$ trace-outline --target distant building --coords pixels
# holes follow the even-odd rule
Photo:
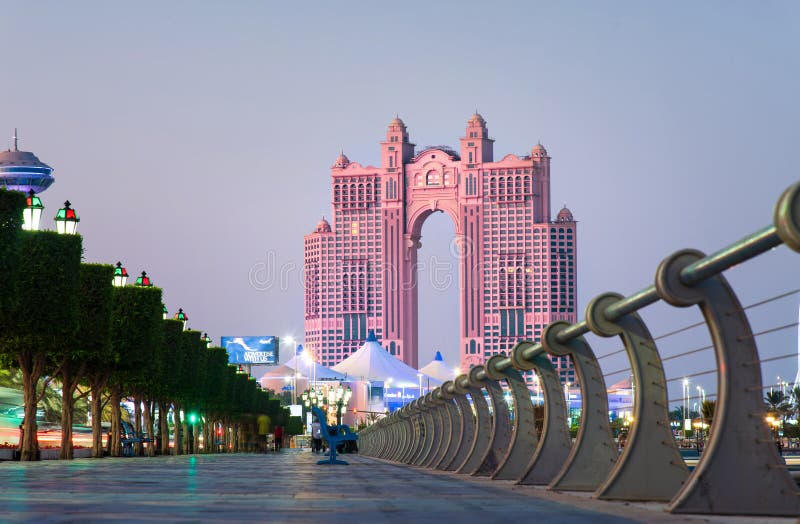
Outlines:
[[[9,190],[21,191],[27,193],[32,189],[35,193],[39,193],[47,189],[54,181],[53,168],[42,162],[31,152],[19,151],[18,146],[18,141],[15,130],[13,150],[0,151],[0,187]]]
[[[363,166],[340,154],[331,168],[332,222],[323,218],[305,239],[305,342],[320,363],[331,367],[358,349],[372,329],[391,354],[417,369],[418,363],[417,257],[423,222],[432,212],[445,212],[455,223],[455,247],[459,261],[458,278],[452,283],[460,288],[459,331],[461,370],[483,363],[490,356],[510,350],[520,339],[538,339],[543,327],[557,319],[576,322],[577,224],[566,206],[551,221],[550,202],[550,156],[540,143],[524,156],[509,154],[496,162],[485,121],[477,112],[469,120],[458,151],[442,145],[415,150],[402,119],[391,120],[381,147],[381,166]],[[575,383],[574,373],[566,358],[554,359],[563,380]]]

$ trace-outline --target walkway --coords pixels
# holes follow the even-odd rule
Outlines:
[[[51,461],[23,464],[11,462],[0,463],[0,522],[295,522],[400,523],[435,522],[439,524],[509,522],[524,517],[538,522],[595,523],[687,520],[662,513],[659,509],[596,502],[587,498],[545,493],[541,489],[397,466],[358,456],[345,455],[351,466],[324,467],[314,464],[319,457],[307,451],[285,450],[279,454],[259,455],[221,455],[62,461]]]

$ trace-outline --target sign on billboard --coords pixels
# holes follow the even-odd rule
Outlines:
[[[234,364],[273,365],[278,364],[279,358],[279,341],[278,337],[270,336],[247,336],[243,337],[222,337],[221,340],[222,347],[226,348],[229,358],[229,363]]]

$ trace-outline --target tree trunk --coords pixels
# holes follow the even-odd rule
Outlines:
[[[22,434],[20,450],[20,461],[29,461],[38,460],[38,428],[36,420],[37,403],[38,403],[37,387],[39,380],[39,374],[33,372],[32,367],[22,367],[23,381],[24,417],[22,424]]]
[[[102,443],[102,389],[99,383],[92,383],[91,404],[92,428],[92,458],[102,458],[104,455],[104,449]]]
[[[152,401],[148,400],[144,400],[143,419],[143,426],[144,430],[143,432],[147,437],[152,439],[154,435],[153,430],[153,422]],[[147,456],[154,456],[154,441],[147,445]]]
[[[159,421],[161,438],[160,442],[162,455],[170,455],[170,440],[168,414],[168,404],[162,400],[159,404]]]
[[[65,384],[62,384],[62,399],[61,422],[62,433],[61,442],[60,459],[65,460],[71,460],[74,458],[72,437],[73,417],[73,409],[74,405],[72,389]]]
[[[112,388],[109,402],[111,409],[111,429],[110,436],[111,442],[110,455],[113,457],[118,457],[122,456],[121,441],[121,390],[117,387]]]
[[[180,410],[179,404],[175,403],[173,408],[174,438],[175,455],[183,455],[183,441],[181,428]]]
[[[69,362],[63,362],[61,369],[62,395],[61,418],[61,446],[59,458],[63,460],[70,460],[74,458],[72,436],[74,401],[73,397],[75,385],[74,384],[75,379],[72,368]]]
[[[141,394],[134,394],[134,420],[133,427],[137,437],[142,435],[142,398]],[[134,444],[134,456],[143,456],[143,442],[138,442]]]
[[[207,454],[213,452],[214,444],[214,436],[212,428],[212,422],[207,419],[203,426],[204,448],[203,452]]]

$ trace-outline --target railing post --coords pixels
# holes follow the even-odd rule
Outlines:
[[[460,435],[458,443],[458,448],[450,463],[445,465],[445,469],[449,471],[458,471],[463,466],[474,443],[477,436],[476,425],[476,419],[469,402],[466,396],[469,392],[467,381],[467,376],[462,374],[457,377],[453,382],[454,399],[460,413],[461,427]]]
[[[557,342],[557,334],[571,324],[564,321],[557,321],[547,326],[541,336],[542,345],[551,355],[562,356],[570,356],[574,366],[581,391],[582,404],[580,424],[575,442],[562,468],[549,484],[549,489],[558,490],[595,491],[609,475],[619,455],[610,430],[607,392],[601,369],[590,346],[583,337],[574,338],[565,344]],[[518,353],[515,347],[514,356]]]
[[[683,282],[682,274],[686,267],[703,258],[703,253],[693,250],[683,250],[671,255],[660,264],[656,274],[656,289],[662,299],[677,307],[699,306],[707,323],[715,350],[718,372],[717,403],[707,444],[693,473],[686,484],[668,506],[673,513],[702,513],[747,515],[800,516],[800,501],[796,484],[784,466],[765,420],[766,414],[762,398],[761,370],[758,353],[748,319],[738,299],[722,275],[717,275],[690,286]]]
[[[596,498],[616,500],[668,501],[676,494],[688,476],[688,471],[674,441],[668,416],[667,385],[662,363],[654,341],[648,329],[637,313],[631,313],[623,316],[614,322],[607,320],[605,313],[606,309],[624,298],[615,292],[597,295],[588,305],[586,311],[586,321],[592,332],[604,337],[620,336],[630,362],[634,388],[633,410],[634,418],[623,452],[607,480],[595,492]]]
[[[476,415],[476,434],[466,459],[457,472],[472,475],[476,474],[488,453],[492,451],[493,431],[493,418],[489,412],[489,408],[483,393],[484,379],[479,379],[478,374],[483,370],[483,366],[475,366],[468,371],[467,378],[467,387]]]
[[[529,391],[521,374],[516,369],[508,368],[501,371],[496,366],[497,361],[506,358],[502,355],[494,355],[484,365],[487,377],[492,380],[497,381],[505,380],[512,398],[514,409],[514,422],[511,428],[511,433],[508,446],[499,466],[490,477],[494,479],[517,480],[524,474],[536,448],[538,440],[535,428],[535,417]],[[503,398],[503,405],[507,409],[505,398]]]
[[[527,359],[522,356],[523,351],[534,344],[531,342],[522,342],[513,349],[511,360],[514,364],[525,370],[535,370],[539,376],[545,402],[542,435],[534,452],[518,477],[518,483],[532,485],[549,484],[562,467],[570,452],[571,442],[567,418],[567,407],[559,379],[549,357],[542,353]]]

